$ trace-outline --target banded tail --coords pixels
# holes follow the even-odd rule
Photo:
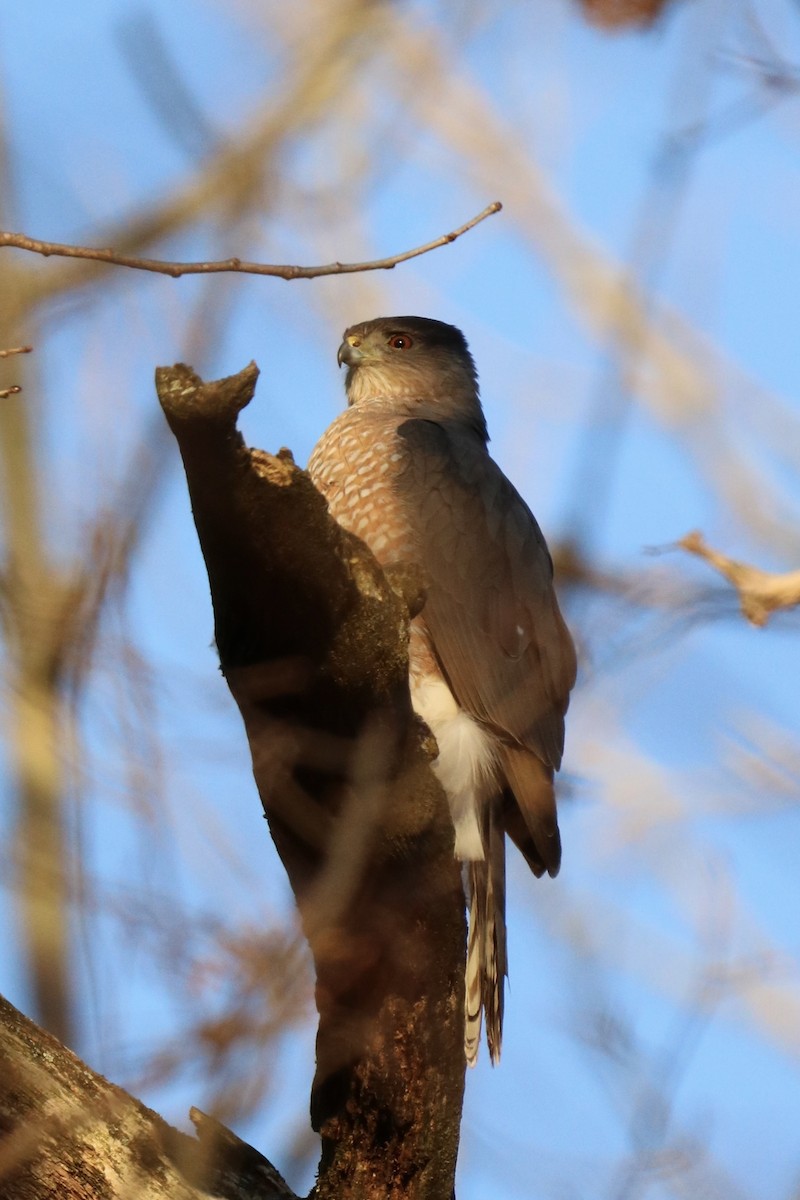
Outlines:
[[[465,886],[469,901],[469,925],[465,982],[465,1054],[468,1065],[474,1066],[477,1060],[483,1013],[485,1017],[487,1042],[492,1063],[497,1064],[501,1053],[505,979],[507,975],[507,955],[505,909],[505,855],[504,832],[493,806],[487,808],[486,857],[484,861],[472,861],[464,864]]]

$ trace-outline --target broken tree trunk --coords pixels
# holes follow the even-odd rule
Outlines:
[[[258,790],[275,844],[288,874],[314,959],[319,1023],[316,1072],[311,1099],[312,1122],[323,1138],[316,1198],[451,1200],[464,1082],[463,1021],[464,907],[446,800],[430,769],[421,729],[411,710],[407,674],[408,617],[422,604],[420,583],[411,571],[385,574],[365,545],[335,524],[310,480],[285,451],[275,456],[247,449],[236,429],[237,415],[254,394],[258,370],[253,364],[234,377],[206,385],[185,365],[157,371],[158,395],[182,455],[195,522],[209,577],[221,666],[245,722]]]

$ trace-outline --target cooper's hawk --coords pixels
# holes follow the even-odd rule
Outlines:
[[[488,454],[488,439],[474,364],[462,333],[453,326],[421,317],[392,317],[350,326],[338,351],[338,362],[346,364],[348,408],[332,423],[312,453],[308,468],[336,520],[365,541],[381,563],[414,562],[423,567],[428,597],[410,629],[410,686],[413,705],[434,733],[439,748],[434,767],[448,797],[455,831],[455,855],[464,862],[469,906],[465,1044],[467,1061],[476,1061],[483,1009],[492,1062],[500,1055],[506,957],[504,832],[513,839],[536,876],[558,873],[561,854],[552,778],[562,759],[565,714],[576,671],[575,652],[553,590],[551,560],[542,533],[528,507]]]

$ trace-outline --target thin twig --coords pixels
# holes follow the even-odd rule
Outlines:
[[[287,280],[315,278],[324,276],[392,269],[398,264],[420,256],[454,241],[488,217],[501,210],[502,204],[496,200],[459,228],[419,247],[385,258],[357,263],[335,262],[323,265],[306,267],[294,265],[255,263],[236,258],[207,262],[173,262],[132,256],[116,253],[112,248],[95,248],[48,242],[9,232],[0,232],[0,247],[12,247],[43,255],[83,259],[178,277],[189,274],[235,273],[276,277]]]
[[[23,346],[8,348],[0,348],[0,359],[8,358],[14,355],[29,353],[34,349],[31,345],[25,345]],[[0,389],[0,400],[21,393],[22,389],[20,385],[15,384]]]

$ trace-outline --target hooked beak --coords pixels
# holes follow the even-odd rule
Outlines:
[[[356,367],[362,362],[365,357],[363,353],[353,341],[349,339],[343,341],[338,350],[337,357],[338,366],[346,365],[350,368]]]

